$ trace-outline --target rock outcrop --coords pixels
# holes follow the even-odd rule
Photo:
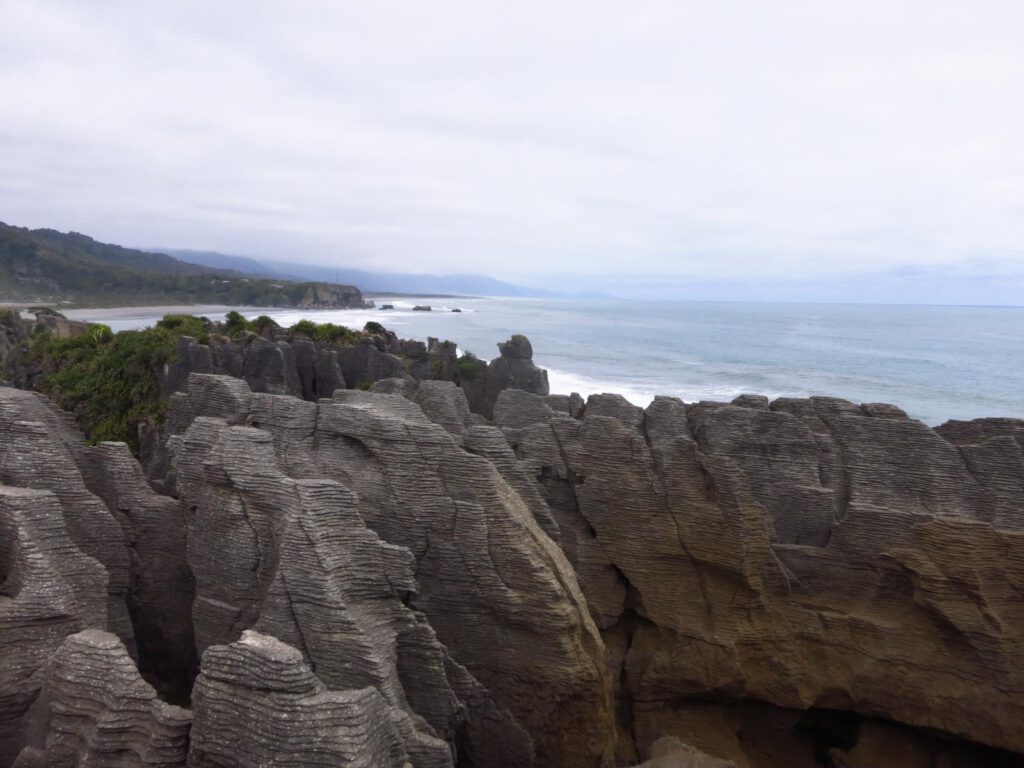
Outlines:
[[[0,665],[0,765],[9,765],[24,743],[26,730],[21,720],[38,695],[43,668],[67,636],[90,627],[105,627],[107,623],[107,592],[108,574],[102,564],[81,552],[67,533],[59,500],[51,491],[0,486],[0,657],[4,661]]]
[[[50,490],[58,500],[67,532],[78,549],[101,563],[108,573],[107,606],[108,626],[101,627],[115,632],[134,654],[135,641],[126,603],[129,587],[129,559],[120,525],[103,502],[86,487],[82,469],[86,466],[84,441],[67,415],[55,409],[45,397],[34,393],[3,387],[0,391],[0,483],[10,486]]]
[[[479,360],[473,367],[472,379],[462,375],[457,377],[458,384],[464,388],[472,411],[489,419],[493,418],[494,409],[498,396],[502,391],[510,389],[541,395],[549,395],[547,371],[536,366],[532,361],[533,353],[532,346],[528,338],[522,335],[514,335],[507,341],[498,344],[500,355],[488,364],[480,364]]]
[[[155,690],[143,680],[121,641],[112,634],[95,629],[88,629],[68,637],[48,662],[40,695],[28,716],[24,729],[29,741],[14,763],[14,768],[76,768],[80,766],[183,766],[188,751],[191,712],[158,700]]]
[[[618,692],[622,719],[638,733],[670,735],[689,706],[700,708],[708,696],[733,701],[754,700],[797,710],[816,708],[852,711],[937,730],[1015,751],[1024,750],[1022,715],[1024,615],[1020,611],[1024,574],[1020,446],[1016,438],[997,434],[978,444],[953,446],[934,431],[894,410],[824,398],[771,403],[688,405],[660,397],[645,411],[608,397],[590,398],[582,421],[547,412],[540,397],[528,408],[511,408],[501,400],[525,398],[506,391],[494,409],[509,441],[551,506],[590,607],[612,653],[624,653],[624,674]]]
[[[536,749],[538,764],[598,765],[610,755],[610,688],[601,645],[567,562],[520,498],[488,461],[464,451],[446,429],[428,420],[418,406],[402,396],[343,390],[317,404],[253,393],[236,379],[193,375],[188,394],[173,398],[169,424],[190,426],[171,441],[179,493],[194,513],[189,557],[198,582],[194,616],[199,648],[233,640],[249,626],[300,646],[312,661],[322,653],[338,657],[336,678],[326,658],[315,662],[317,672],[331,688],[373,684],[394,704],[415,699],[437,709],[439,692],[448,687],[468,711],[467,750],[481,752],[488,747],[469,737],[502,732],[507,764],[529,764]],[[319,590],[340,596],[334,610],[325,596],[304,598],[294,585],[317,578],[308,563],[331,563],[331,551],[314,554],[324,541],[337,559],[362,520],[390,545],[365,530],[366,548],[345,558],[352,570],[325,570]],[[367,579],[376,579],[375,619],[358,621],[360,610],[344,590]],[[399,670],[415,671],[415,685],[434,694],[411,696]],[[458,727],[449,717],[432,723],[432,733],[453,733]],[[347,626],[355,644],[350,650],[328,627]],[[440,667],[466,667],[446,683]],[[359,640],[360,626],[374,626],[377,635]],[[219,546],[224,539],[236,542],[231,553]],[[448,662],[433,637],[435,633],[452,660]],[[303,435],[304,446],[296,451],[297,434]],[[416,663],[403,661],[407,649]],[[341,482],[347,490],[318,478]],[[351,677],[361,667],[368,676]],[[379,653],[391,660],[382,667]]]
[[[615,395],[560,397],[530,373],[529,346],[512,339],[497,362],[508,387],[495,391],[489,419],[472,405],[473,389],[449,380],[388,376],[363,389],[317,389],[345,365],[336,354],[317,373],[318,347],[262,340],[264,369],[294,357],[273,375],[291,382],[281,393],[255,391],[244,378],[192,372],[171,395],[159,459],[148,466],[156,493],[123,443],[85,444],[66,417],[39,395],[0,388],[0,766],[158,765],[163,766],[374,765],[451,768],[638,765],[704,768],[968,768],[1024,764],[1024,422],[1006,419],[953,422],[932,430],[888,405],[741,396],[731,403],[688,403],[661,397],[642,409]],[[438,343],[438,360],[455,354]]]
[[[419,761],[407,749],[390,708],[378,690],[371,686],[356,690],[330,691],[311,670],[300,652],[277,639],[247,630],[239,640],[228,645],[213,646],[205,653],[194,693],[195,716],[188,762],[189,768],[242,768],[277,765],[316,766],[404,766],[437,764]]]

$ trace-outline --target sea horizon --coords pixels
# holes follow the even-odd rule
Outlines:
[[[67,310],[68,317],[106,323],[116,331],[146,327],[171,311],[218,317],[232,308],[251,318],[264,313],[285,326],[304,318],[361,328],[368,320],[379,322],[402,337],[426,341],[430,336],[456,342],[461,350],[489,360],[497,355],[496,344],[519,332],[531,339],[536,364],[547,369],[552,393],[619,393],[635,405],[646,406],[657,395],[675,396],[687,401],[730,400],[741,394],[787,397],[830,396],[858,402],[889,402],[932,427],[947,420],[986,417],[1024,417],[1024,314],[1020,306],[865,303],[521,298],[396,296],[375,298],[375,309],[313,310],[207,305],[110,308]],[[413,311],[413,305],[431,305],[431,312]]]

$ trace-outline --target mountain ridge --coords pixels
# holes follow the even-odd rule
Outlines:
[[[426,273],[390,272],[343,267],[335,267],[271,260],[262,260],[252,257],[211,251],[168,248],[157,248],[159,252],[207,266],[223,266],[256,275],[297,280],[317,280],[357,284],[365,293],[388,294],[478,296],[482,295],[521,298],[552,298],[578,295],[510,283],[486,275],[471,273],[430,274]],[[603,298],[603,294],[591,297]]]
[[[211,267],[184,261],[167,254],[140,250],[102,242],[77,232],[62,233],[52,229],[29,229],[0,222],[0,301],[89,306],[153,305],[179,303],[221,303],[230,305],[341,308],[366,306],[360,290],[352,285],[329,284],[319,281],[290,281],[266,276],[250,277],[242,271]]]

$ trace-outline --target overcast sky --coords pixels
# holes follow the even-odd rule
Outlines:
[[[1,0],[0,13],[0,220],[24,226],[74,229],[110,242],[199,249],[377,269],[480,272],[516,280],[545,273],[643,273],[700,277],[822,278],[882,270],[934,268],[954,272],[1024,272],[1024,2],[673,2],[661,3],[313,2],[36,2]]]

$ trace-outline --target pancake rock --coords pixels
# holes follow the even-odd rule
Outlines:
[[[618,690],[621,722],[637,734],[636,746],[643,751],[657,735],[675,735],[688,709],[711,696],[722,701],[760,701],[797,710],[820,708],[852,711],[934,729],[998,747],[1024,751],[1024,540],[1019,439],[1003,434],[958,447],[893,407],[863,406],[827,398],[686,405],[672,398],[658,398],[644,411],[614,396],[591,397],[581,420],[560,416],[539,397],[527,408],[509,407],[523,395],[503,392],[494,410],[511,446],[548,501],[595,618],[613,655],[621,654],[623,672]]]
[[[459,386],[465,389],[471,411],[492,419],[495,403],[500,392],[510,389],[520,390],[539,395],[547,395],[549,391],[547,371],[536,366],[532,361],[533,353],[532,346],[528,338],[522,335],[514,335],[507,341],[498,344],[500,355],[488,364],[481,361],[474,361],[471,378],[463,374],[456,377]]]
[[[81,552],[67,533],[59,500],[51,491],[0,486],[0,660],[0,764],[8,766],[21,747],[23,739],[22,718],[38,695],[43,667],[67,636],[86,628],[107,625],[107,571],[99,562]]]
[[[342,691],[327,690],[297,650],[274,638],[247,630],[241,639],[229,645],[212,646],[204,655],[194,692],[195,717],[188,760],[188,768],[243,768],[274,765],[319,766],[384,766],[402,768],[421,765],[406,752],[401,735],[389,716],[389,706],[375,687]]]
[[[102,500],[121,526],[129,559],[129,590],[127,603],[137,645],[140,668],[151,682],[156,682],[167,695],[177,697],[185,696],[198,669],[191,615],[196,582],[187,562],[186,542],[187,522],[183,506],[178,500],[155,493],[147,483],[141,468],[124,443],[104,442],[84,450],[84,477],[88,487]]]
[[[431,645],[399,627],[420,611],[429,623],[418,621],[423,638],[434,632],[452,658],[446,662],[450,687],[468,711],[470,733],[503,730],[507,765],[536,750],[537,764],[600,765],[611,759],[614,730],[604,649],[564,555],[538,526],[528,506],[487,460],[464,451],[450,433],[425,417],[419,406],[402,396],[343,390],[317,404],[247,392],[241,381],[221,377],[192,376],[188,394],[173,398],[169,423],[177,429],[191,418],[190,426],[171,440],[178,491],[195,511],[194,529],[204,534],[190,539],[190,561],[197,576],[196,631],[200,648],[231,640],[248,627],[279,633],[313,659],[317,648],[284,629],[282,609],[271,619],[269,597],[295,581],[286,571],[309,561],[298,552],[315,546],[308,535],[285,556],[289,514],[340,533],[314,536],[336,543],[362,521],[383,538],[369,573],[385,574],[391,603],[407,602],[412,610],[397,616],[390,632],[397,633],[399,678],[410,704],[414,698],[401,670],[430,670]],[[328,572],[324,576],[336,591],[354,576]],[[325,478],[339,481],[346,489],[297,482]],[[415,666],[402,662],[405,647],[419,647]],[[332,496],[330,512],[315,513],[313,495],[323,504]],[[383,670],[371,679],[388,699]],[[515,718],[506,722],[494,717],[505,709]],[[440,735],[451,727],[435,721],[433,730]],[[316,672],[334,687],[319,661]],[[225,552],[218,542],[233,541],[232,551]],[[390,648],[391,639],[377,640],[380,648]],[[310,504],[301,513],[304,492]],[[337,682],[352,688],[353,678]],[[297,601],[291,586],[287,600]]]
[[[15,768],[75,768],[79,766],[160,766],[175,768],[185,765],[191,716],[188,711],[160,701],[153,688],[143,681],[122,643],[113,634],[90,628],[68,637],[47,664],[42,690],[27,719],[25,730],[31,743],[25,747],[14,764]]]
[[[270,433],[202,416],[185,433],[176,461],[182,498],[192,511],[188,556],[198,583],[193,615],[199,650],[235,640],[250,626],[296,646],[330,690],[377,688],[391,711],[389,716],[406,736],[403,747],[423,765],[451,765],[449,744],[463,717],[462,707],[446,681],[443,649],[402,601],[414,587],[409,550],[384,543],[362,523],[353,493],[328,480],[293,480],[278,469]],[[409,701],[426,704],[421,715]],[[416,668],[404,681],[401,671]]]
[[[0,483],[11,486],[51,490],[58,499],[68,534],[79,550],[102,563],[108,573],[107,596],[107,628],[116,633],[134,655],[135,642],[126,602],[129,586],[129,560],[121,527],[103,502],[87,488],[82,470],[86,465],[84,441],[68,415],[58,410],[42,395],[0,386]]]

